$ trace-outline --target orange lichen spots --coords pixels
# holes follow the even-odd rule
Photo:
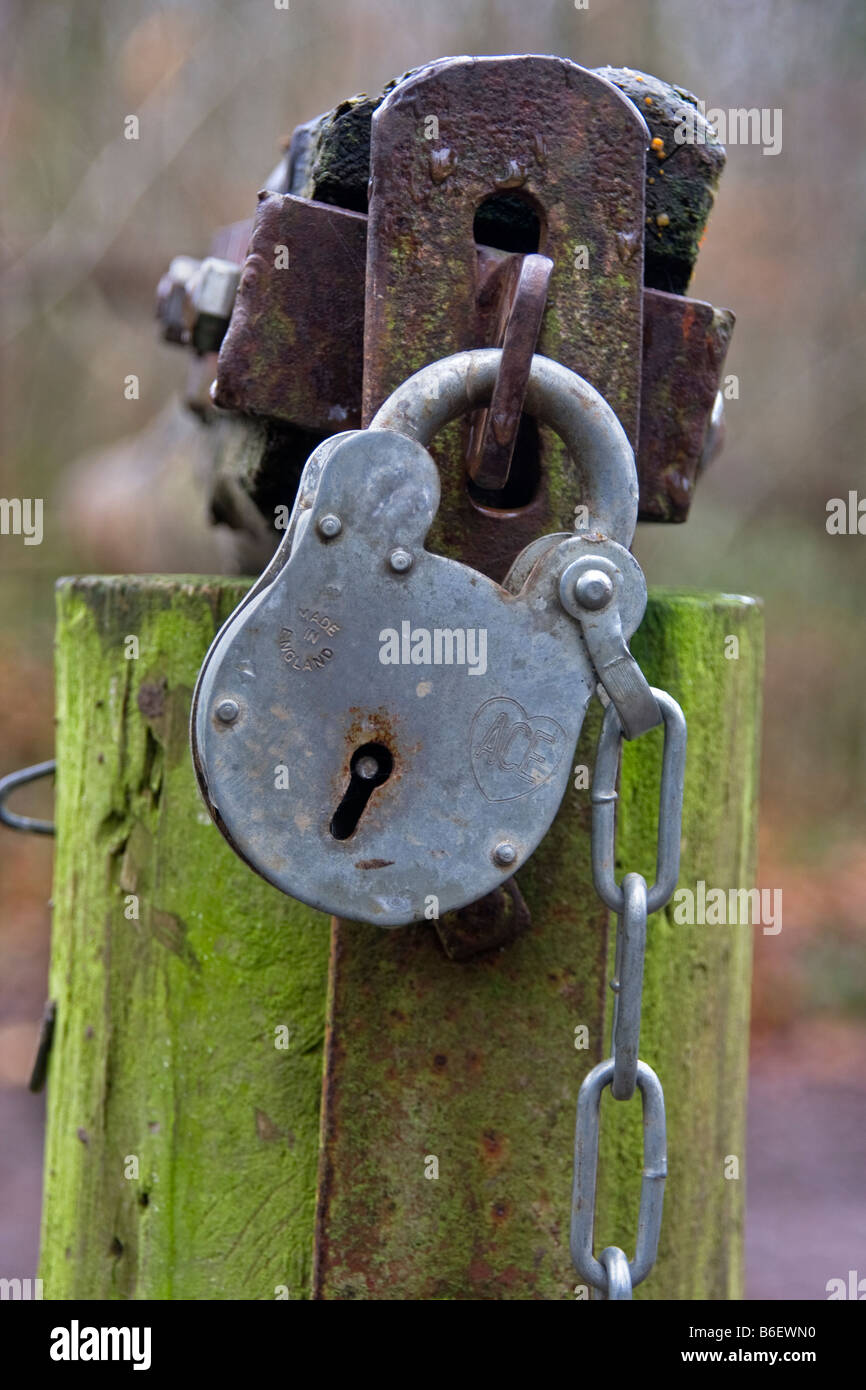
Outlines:
[[[656,225],[661,228],[665,228],[669,225],[670,221],[668,214],[664,213],[660,213],[656,218]]]
[[[651,141],[651,148],[657,152],[664,150],[664,141],[659,137],[654,137]]]

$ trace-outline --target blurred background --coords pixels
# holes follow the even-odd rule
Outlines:
[[[0,496],[45,498],[44,542],[0,539],[0,773],[52,756],[53,583],[60,574],[106,570],[207,571],[223,567],[196,482],[198,434],[165,447],[167,402],[184,386],[186,355],[159,343],[153,316],[154,286],[173,254],[205,254],[216,227],[252,215],[256,195],[293,126],[438,55],[519,52],[560,53],[586,66],[629,65],[687,87],[713,107],[782,108],[782,150],[767,157],[758,145],[733,145],[689,294],[735,310],[738,320],[726,370],[739,378],[739,399],[728,402],[726,450],[703,479],[686,527],[640,527],[636,549],[651,582],[763,595],[768,635],[759,885],[783,889],[784,927],[778,936],[756,935],[747,1227],[748,1297],[824,1299],[827,1279],[866,1274],[866,980],[864,794],[866,783],[864,593],[866,538],[826,533],[827,501],[866,488],[863,465],[865,7],[856,0],[592,0],[585,10],[566,0],[430,0],[291,0],[287,11],[266,0],[141,0],[133,6],[118,0],[0,0],[4,206],[0,214],[2,386]],[[46,990],[52,841],[0,831],[0,1274],[35,1274],[41,1181],[42,1099],[26,1092]],[[169,522],[151,517],[148,500],[170,483],[180,503]],[[15,809],[50,816],[51,784],[19,795]],[[141,139],[123,139],[124,118],[139,116]],[[140,399],[124,399],[124,377],[139,376]],[[95,466],[102,480],[98,507],[93,496]]]

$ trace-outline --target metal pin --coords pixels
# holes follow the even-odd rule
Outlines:
[[[397,547],[391,554],[389,558],[389,563],[392,570],[398,573],[405,573],[412,567],[413,561],[413,556],[409,551],[401,547]]]
[[[604,607],[609,601],[613,593],[613,584],[609,576],[599,569],[587,569],[578,578],[575,585],[575,597],[581,606],[591,611],[596,611]]]
[[[217,705],[215,713],[218,720],[225,724],[231,724],[237,719],[240,711],[238,703],[232,699],[224,699]]]

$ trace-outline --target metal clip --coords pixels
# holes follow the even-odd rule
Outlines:
[[[574,1154],[575,1161],[571,1219],[570,1250],[576,1271],[594,1287],[618,1299],[629,1298],[619,1258],[612,1254],[619,1247],[611,1247],[604,1252],[608,1257],[606,1264],[595,1258],[592,1252],[593,1245],[599,1134],[599,1112],[602,1093],[614,1077],[615,1061],[610,1058],[594,1067],[582,1084],[577,1101]],[[647,1275],[655,1263],[661,1224],[665,1179],[667,1175],[665,1110],[662,1086],[654,1071],[641,1060],[637,1065],[636,1081],[642,1095],[644,1143],[641,1195],[634,1259],[627,1264],[631,1287],[636,1287]]]
[[[630,740],[658,725],[662,715],[651,689],[626,643],[619,600],[618,566],[610,557],[600,553],[592,553],[580,557],[567,567],[560,579],[560,598],[567,610],[578,619],[590,658],[600,680],[617,711],[623,735]],[[645,599],[645,584],[640,574],[640,587]]]
[[[647,892],[646,912],[650,915],[668,902],[676,887],[679,871],[683,787],[687,734],[685,718],[679,704],[665,692],[653,687],[652,692],[664,719],[665,732],[660,792],[656,879]],[[615,849],[616,786],[622,726],[615,706],[612,702],[606,709],[598,744],[591,797],[593,808],[591,845],[594,885],[601,899],[613,911],[621,915],[625,904],[624,892],[614,879]]]
[[[50,760],[17,771],[0,778],[0,822],[9,828],[25,832],[48,835],[55,835],[55,823],[30,817],[21,816],[7,809],[6,801],[11,793],[19,787],[55,773],[56,767],[56,760]]]

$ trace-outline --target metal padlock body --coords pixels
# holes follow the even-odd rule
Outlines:
[[[328,439],[308,461],[287,533],[269,568],[217,637],[202,669],[194,700],[192,733],[198,779],[211,813],[234,848],[254,869],[285,892],[334,915],[395,927],[475,901],[521,867],[547,831],[570,779],[572,756],[596,679],[579,628],[560,598],[560,578],[577,557],[604,555],[618,578],[623,632],[629,637],[642,617],[646,594],[639,568],[626,549],[596,532],[541,539],[519,557],[503,587],[457,561],[426,551],[423,543],[439,505],[439,471],[422,445],[400,433],[372,428]],[[346,839],[334,834],[335,815],[353,781],[352,758],[365,747],[388,750],[391,774],[374,789]],[[395,569],[390,559],[398,549],[412,555],[409,569]],[[441,399],[424,427],[434,433],[444,409]],[[339,532],[328,537],[320,523],[338,517]]]

